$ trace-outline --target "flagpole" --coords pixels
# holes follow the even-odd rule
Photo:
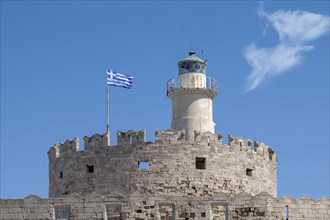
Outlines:
[[[109,88],[108,83],[107,81],[106,88],[107,104],[107,134],[109,138],[108,141],[108,146],[112,145],[111,144],[110,137],[110,106],[109,108],[110,103]],[[108,72],[107,74],[107,79],[108,77]]]

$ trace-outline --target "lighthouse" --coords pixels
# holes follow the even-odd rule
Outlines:
[[[213,120],[212,101],[217,96],[218,90],[218,82],[212,78],[206,76],[206,68],[207,64],[205,60],[199,58],[194,51],[190,51],[188,57],[178,62],[178,76],[167,81],[167,95],[172,101],[172,117],[171,128],[175,130],[185,130],[186,136],[186,140],[190,141],[194,141],[195,131],[203,133],[208,131],[214,134],[215,126]]]

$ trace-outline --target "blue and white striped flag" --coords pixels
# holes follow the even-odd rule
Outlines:
[[[133,79],[133,78],[134,77],[119,73],[118,73],[108,68],[107,69],[107,85],[112,86],[114,86],[126,88],[130,89],[132,87]]]

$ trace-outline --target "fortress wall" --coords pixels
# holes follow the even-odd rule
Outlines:
[[[283,219],[285,219],[287,215],[290,220],[309,219],[330,219],[330,200],[324,197],[316,201],[311,198],[306,196],[299,199],[295,199],[289,196],[284,196],[276,201],[278,202],[272,205],[272,210],[273,208],[272,215],[280,217]]]
[[[230,136],[228,145],[222,144],[222,135],[215,135],[208,132],[201,134],[195,133],[195,142],[185,141],[184,132],[169,130],[165,131],[156,131],[156,143],[144,142],[145,136],[143,131],[118,132],[118,146],[107,147],[107,135],[95,135],[91,137],[85,137],[85,150],[79,151],[77,146],[78,140],[69,141],[51,148],[49,152],[50,198],[60,197],[66,194],[75,193],[83,195],[94,192],[104,195],[116,192],[126,195],[136,191],[146,195],[152,195],[158,193],[169,195],[183,194],[187,196],[211,196],[218,192],[222,192],[234,195],[244,192],[254,195],[264,191],[276,197],[276,155],[270,148],[263,144],[255,143],[254,149],[250,149],[252,141]],[[147,169],[139,168],[143,161],[150,165]]]
[[[43,199],[35,195],[30,195],[23,199],[0,199],[0,219],[10,219],[14,220],[25,219],[55,219],[54,216],[55,215],[53,206],[48,199]]]
[[[233,197],[223,193],[218,193],[213,196],[202,197],[168,196],[163,196],[159,194],[151,196],[145,196],[138,193],[134,193],[126,197],[122,195],[113,193],[106,197],[100,195],[96,193],[92,193],[83,197],[74,193],[61,198],[43,199],[34,195],[29,196],[23,199],[14,199],[0,200],[0,219],[6,220],[35,219],[44,219],[55,220],[56,218],[69,219],[121,219],[134,220],[139,219],[144,220],[149,219],[158,220],[165,219],[184,220],[188,219],[201,220],[264,220],[286,219],[285,205],[289,205],[289,219],[310,220],[322,220],[330,218],[330,200],[326,198],[315,200],[303,198],[298,200],[287,197],[277,199],[266,193],[261,193],[255,196],[252,196],[245,193],[241,193]]]

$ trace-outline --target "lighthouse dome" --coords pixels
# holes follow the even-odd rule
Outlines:
[[[206,61],[203,60],[196,56],[196,55],[195,51],[190,51],[189,54],[189,56],[182,60],[178,62],[179,74],[179,75],[187,73],[199,73],[206,74],[206,68],[207,64]]]

